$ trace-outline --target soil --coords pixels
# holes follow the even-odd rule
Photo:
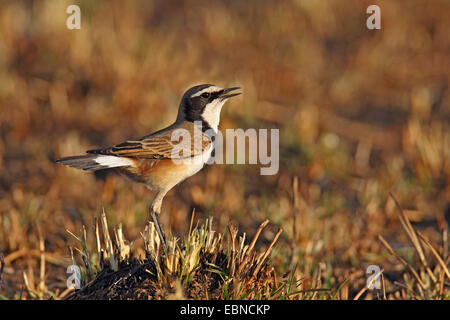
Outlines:
[[[127,299],[140,300],[166,299],[176,293],[176,283],[180,277],[170,276],[164,281],[158,281],[156,267],[154,261],[148,258],[143,261],[133,257],[121,263],[117,271],[112,270],[110,267],[106,267],[90,282],[80,289],[67,296],[66,299],[71,300],[129,300]],[[210,255],[203,255],[196,271],[191,280],[183,283],[183,298],[192,299],[220,299],[221,295],[220,284],[221,278],[217,273],[211,272],[209,265],[212,263],[220,267],[226,267],[227,259],[225,254],[219,254],[213,262]]]

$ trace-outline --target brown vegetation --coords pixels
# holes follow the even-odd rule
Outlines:
[[[450,219],[450,154],[449,47],[448,26],[450,7],[449,1],[380,1],[383,29],[375,31],[365,28],[367,1],[311,1],[81,1],[82,30],[67,30],[65,25],[67,1],[43,1],[9,1],[0,5],[0,299],[59,299],[77,296],[66,288],[67,270],[73,259],[85,270],[90,288],[99,287],[97,294],[81,290],[79,297],[150,298],[192,297],[196,298],[377,299],[449,299],[449,282],[448,223]],[[158,263],[146,246],[147,204],[153,196],[141,185],[132,184],[115,174],[88,174],[56,165],[53,160],[147,134],[169,124],[176,116],[178,100],[186,88],[199,83],[242,86],[244,94],[223,108],[221,128],[280,128],[280,172],[275,176],[260,176],[256,165],[211,165],[170,192],[163,203],[161,222],[179,240],[170,247],[179,255],[178,263],[184,262],[195,229],[222,233],[212,254],[201,243],[194,278],[186,282],[186,274],[177,268],[169,277],[167,261]],[[241,278],[235,271],[241,262],[236,254],[256,236],[261,222],[271,220],[255,239],[252,260],[263,261],[253,290],[247,290],[258,262],[242,267],[250,277]],[[99,255],[95,220],[105,211],[112,239],[108,249],[120,253],[111,260]],[[382,271],[382,290],[366,290],[367,266],[378,265]],[[135,241],[130,248],[131,258],[121,260],[120,238]],[[116,283],[124,287],[108,290],[109,286],[131,272],[132,276]],[[195,289],[206,280],[207,291]],[[191,230],[189,224],[194,207],[196,212]],[[284,230],[271,248],[280,228]],[[238,239],[246,232],[245,243]]]

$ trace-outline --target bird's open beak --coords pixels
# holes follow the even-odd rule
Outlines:
[[[232,88],[223,89],[219,97],[220,97],[222,101],[230,98],[241,94],[241,92],[229,94],[226,93],[228,93],[235,90],[240,89],[240,87],[230,87]]]

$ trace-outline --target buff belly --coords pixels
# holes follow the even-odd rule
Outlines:
[[[212,148],[209,148],[203,155],[188,159],[175,161],[170,159],[129,159],[134,162],[135,166],[120,167],[116,168],[116,171],[133,181],[146,184],[149,188],[155,191],[168,190],[187,178],[193,175],[202,169],[204,165],[211,155]]]

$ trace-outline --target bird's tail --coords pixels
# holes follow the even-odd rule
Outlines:
[[[56,160],[56,162],[71,167],[88,171],[93,171],[105,169],[110,168],[128,166],[135,166],[131,159],[126,158],[108,155],[92,154],[86,154],[88,155],[66,157]]]

